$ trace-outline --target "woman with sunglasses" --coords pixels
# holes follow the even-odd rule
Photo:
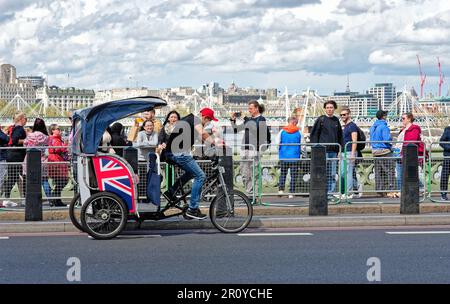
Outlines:
[[[419,125],[413,123],[415,119],[412,113],[409,112],[402,114],[402,128],[397,139],[398,143],[397,146],[400,150],[400,159],[398,159],[396,166],[397,175],[397,179],[398,189],[401,190],[402,172],[402,166],[401,161],[403,153],[403,147],[409,144],[414,144],[418,146],[419,166],[422,166],[424,162],[425,147],[421,137],[421,129]],[[420,187],[423,187],[423,182],[419,179]],[[400,197],[400,192],[395,193],[396,197]]]
[[[62,140],[61,135],[61,130],[57,124],[52,124],[49,128],[49,153],[48,158],[49,166],[48,173],[53,182],[54,186],[52,193],[52,198],[57,198],[50,201],[50,206],[66,206],[61,199],[61,193],[63,189],[68,183],[68,166],[64,162],[68,162],[67,156],[68,151],[65,144]],[[51,162],[59,163],[57,164],[51,164]]]

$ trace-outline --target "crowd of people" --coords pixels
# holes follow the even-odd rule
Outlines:
[[[366,138],[363,132],[352,119],[351,110],[346,107],[341,108],[340,115],[340,120],[334,115],[338,105],[331,100],[324,103],[325,114],[317,118],[310,132],[309,144],[319,143],[324,145],[326,149],[327,165],[327,189],[329,194],[340,192],[339,197],[345,199],[353,198],[353,193],[361,192],[363,186],[357,181],[356,166],[362,159],[362,151],[365,147]],[[405,145],[414,144],[418,146],[419,166],[423,166],[424,160],[427,156],[420,126],[414,123],[414,115],[410,113],[401,114],[402,127],[394,142],[387,121],[388,111],[379,110],[376,114],[376,120],[369,132],[372,156],[374,160],[375,190],[380,197],[396,198],[400,197],[400,193],[402,178],[402,158]],[[291,146],[283,146],[283,144],[302,143],[302,134],[295,126],[294,116],[290,120],[290,128],[283,128],[280,143],[280,162],[281,172],[279,193],[283,194],[286,173],[289,168],[291,172],[291,193],[298,177],[295,165],[290,165],[283,160],[288,151],[292,159],[301,158],[299,147]],[[444,161],[441,179],[441,196],[442,200],[448,200],[446,192],[448,180],[450,173],[450,161]],[[345,159],[346,163],[342,162],[340,175],[341,179],[341,188],[336,190],[336,181],[337,163]],[[447,128],[440,142],[450,141],[450,128]],[[444,150],[444,155],[450,155],[450,144],[440,143]],[[420,177],[419,185],[422,189],[425,183]],[[289,133],[289,129],[292,134],[288,140],[284,139]]]
[[[59,125],[53,124],[47,127],[43,119],[37,117],[31,129],[24,129],[27,122],[27,116],[22,112],[17,112],[13,118],[14,124],[4,130],[0,130],[0,173],[1,194],[4,200],[1,204],[5,206],[17,206],[17,204],[9,200],[13,188],[17,185],[21,197],[24,197],[27,171],[26,148],[34,147],[41,151],[42,168],[41,173],[44,192],[49,202],[50,206],[66,206],[60,198],[62,190],[67,184],[69,180],[69,166],[63,162],[69,161],[68,139],[63,140]],[[52,183],[48,182],[50,178]]]
[[[123,124],[116,122],[106,130],[99,148],[99,152],[114,153],[122,157],[125,146],[135,146],[138,150],[138,159],[142,162],[148,161],[149,153],[159,153],[163,161],[179,166],[185,173],[162,195],[169,200],[173,200],[178,189],[194,178],[189,208],[186,214],[190,217],[200,219],[205,217],[198,207],[202,187],[206,179],[206,175],[192,156],[193,146],[199,144],[213,146],[224,145],[224,141],[212,122],[217,120],[212,109],[204,108],[199,113],[199,117],[190,114],[182,118],[178,111],[170,111],[162,124],[155,116],[154,110],[143,113],[135,122],[135,124],[126,135]],[[68,147],[70,137],[63,139],[59,125],[53,124],[47,127],[43,119],[37,117],[31,129],[26,130],[27,119],[25,113],[19,112],[14,115],[14,124],[0,131],[0,173],[1,194],[6,201],[10,198],[12,189],[17,185],[19,192],[23,196],[27,171],[26,148],[35,147],[41,151],[42,171],[42,185],[50,206],[65,206],[61,199],[62,190],[68,185],[70,177],[69,165],[70,155]],[[345,107],[340,110],[340,119],[334,115],[338,105],[331,100],[324,103],[325,114],[317,118],[309,133],[309,143],[323,144],[326,148],[327,166],[327,189],[330,195],[339,191],[346,198],[351,198],[352,194],[345,196],[345,193],[361,192],[361,186],[357,181],[356,165],[361,158],[365,144],[357,143],[366,141],[365,135],[352,119],[351,110]],[[413,113],[403,113],[402,118],[403,126],[394,143],[386,120],[388,112],[380,110],[375,114],[377,119],[370,129],[370,140],[374,160],[375,188],[379,195],[393,198],[400,197],[403,147],[409,143],[417,143],[420,162],[422,166],[426,151],[421,136],[421,127],[415,124]],[[253,99],[248,105],[248,115],[242,117],[240,125],[236,122],[242,113],[232,113],[230,119],[232,127],[235,133],[243,131],[240,170],[246,192],[250,195],[258,192],[258,171],[253,166],[259,163],[265,150],[272,144],[271,135],[264,113],[264,106]],[[293,198],[299,178],[298,160],[304,157],[302,147],[305,142],[304,130],[299,129],[299,117],[292,116],[277,135],[275,143],[278,147],[280,174],[278,185],[278,195],[284,195],[286,179],[289,171],[290,181],[288,197]],[[443,164],[441,179],[442,200],[447,200],[447,186],[450,173],[450,160],[446,159]],[[347,160],[341,168],[341,189],[336,189],[337,162]],[[446,127],[441,142],[450,141],[450,127]],[[445,156],[450,156],[450,144],[442,143]],[[146,176],[146,166],[139,166],[139,176]]]

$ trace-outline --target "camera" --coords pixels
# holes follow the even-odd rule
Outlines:
[[[241,116],[241,112],[235,112],[234,115],[236,118],[240,118]]]

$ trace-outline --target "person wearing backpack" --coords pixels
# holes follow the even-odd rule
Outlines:
[[[321,143],[325,144],[327,161],[327,187],[328,193],[332,193],[336,191],[336,180],[337,162],[336,160],[339,156],[340,148],[343,144],[343,131],[339,119],[334,115],[337,105],[335,101],[331,100],[324,103],[324,107],[326,114],[321,116],[315,121],[310,134],[310,143]]]
[[[375,190],[380,197],[396,198],[396,195],[394,191],[395,187],[395,160],[393,159],[392,144],[392,139],[388,125],[386,120],[388,113],[387,111],[379,110],[376,114],[377,119],[370,129],[370,138],[372,149],[372,153],[374,157],[375,186]]]
[[[353,172],[355,165],[356,158],[358,157],[358,143],[357,145],[359,129],[357,125],[352,121],[351,116],[351,110],[348,108],[343,108],[340,114],[343,125],[344,151],[341,159],[346,159],[346,166],[342,165],[341,168],[341,192],[343,195],[342,199],[349,199],[353,198],[353,194],[348,194],[346,197],[345,193],[350,193],[353,189]],[[346,183],[343,181],[346,175]]]
[[[413,114],[410,112],[406,113],[403,113],[401,117],[402,123],[402,128],[397,138],[397,143],[394,148],[399,152],[398,159],[396,163],[397,181],[398,192],[395,193],[396,198],[401,196],[402,170],[402,157],[404,152],[403,148],[409,144],[413,144],[418,146],[419,166],[423,168],[424,160],[426,156],[426,151],[424,143],[421,136],[422,132],[420,126],[414,123],[415,119]],[[421,174],[419,174],[419,186],[422,190],[424,187]]]
[[[5,181],[2,186],[2,191],[4,194],[5,198],[10,198],[11,192],[16,183],[20,189],[20,184],[22,169],[22,164],[21,164],[24,160],[26,155],[26,151],[23,147],[24,142],[27,136],[24,127],[27,122],[27,118],[23,112],[17,112],[14,116],[14,125],[9,127],[9,139],[8,146],[13,148],[9,149],[7,155],[7,163],[17,163],[15,164],[8,164],[7,173],[7,177]]]
[[[0,185],[3,185],[3,182],[7,174],[7,167],[6,163],[7,159],[7,152],[8,150],[4,147],[7,147],[9,140],[9,136],[5,133],[3,131],[0,126]],[[3,206],[2,202],[0,202],[0,206]]]

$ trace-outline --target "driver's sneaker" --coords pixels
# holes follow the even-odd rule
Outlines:
[[[202,213],[201,212],[199,208],[193,210],[189,208],[188,208],[185,214],[186,216],[186,217],[194,219],[202,220],[207,218],[207,215]]]

